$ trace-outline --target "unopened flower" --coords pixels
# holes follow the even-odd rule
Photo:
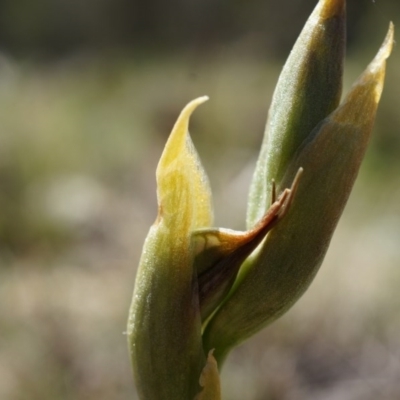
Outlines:
[[[208,97],[201,97],[189,103],[178,118],[166,145],[157,169],[158,216],[146,239],[137,276],[128,323],[129,346],[139,395],[142,400],[217,400],[220,396],[217,362],[220,366],[231,349],[286,312],[307,289],[320,267],[355,180],[369,140],[383,86],[386,62],[393,46],[393,24],[377,55],[340,104],[345,37],[345,0],[320,0],[297,41],[279,79],[269,113],[265,137],[251,187],[247,217],[248,231],[242,232],[213,227],[212,199],[207,177],[192,143],[188,130],[190,114]]]

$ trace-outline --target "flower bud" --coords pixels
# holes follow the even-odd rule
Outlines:
[[[235,284],[235,288],[211,319],[203,335],[205,350],[215,348],[215,355],[219,365],[230,349],[279,317],[293,305],[308,287],[319,269],[327,250],[334,231],[351,191],[368,144],[384,82],[386,60],[390,54],[393,44],[393,25],[391,24],[386,38],[376,57],[356,82],[340,106],[317,126],[309,135],[294,155],[280,184],[283,188],[291,181],[298,168],[303,167],[304,173],[293,202],[286,216],[268,235],[265,241],[243,267]]]

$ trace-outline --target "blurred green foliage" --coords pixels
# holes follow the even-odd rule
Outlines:
[[[84,1],[74,0],[1,0],[0,5],[0,45],[6,51],[19,57],[29,56],[58,58],[81,50],[97,51],[107,49],[123,48],[128,51],[156,51],[165,53],[190,49],[218,49],[218,46],[239,41],[250,43],[250,48],[266,56],[273,54],[285,58],[304,22],[315,4],[315,0],[282,0],[278,2],[273,0],[229,1],[224,0],[210,1],[198,1],[172,0],[168,2],[160,0],[88,0]],[[360,28],[367,17],[373,15],[376,22],[377,15],[386,20],[400,11],[400,6],[396,0],[379,1],[363,0],[348,2],[348,28],[350,47],[356,38]]]

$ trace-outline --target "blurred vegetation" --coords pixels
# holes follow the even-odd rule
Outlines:
[[[26,0],[1,0],[0,5],[0,41],[2,49],[20,58],[31,57],[56,59],[60,57],[81,51],[99,52],[109,49],[122,49],[129,52],[143,51],[167,54],[189,49],[218,50],[219,46],[246,41],[250,50],[255,49],[264,56],[277,56],[285,58],[302,26],[316,2],[315,0],[282,0],[278,2],[271,0],[232,1],[191,0],[172,0],[167,3],[161,0],[87,0],[83,2],[78,0],[37,0],[33,2]],[[393,18],[400,10],[400,5],[394,0],[380,1],[363,0],[348,2],[348,23],[349,45],[352,47],[368,17],[372,15],[374,21]]]
[[[2,0],[0,8],[0,399],[135,399],[135,395],[123,333],[139,254],[145,235],[156,214],[155,169],[163,146],[181,107],[194,97],[206,94],[212,99],[193,116],[191,134],[208,171],[215,196],[216,225],[240,229],[244,226],[247,191],[261,139],[268,106],[280,68],[315,1],[171,1],[116,1]],[[317,281],[289,314],[235,352],[226,367],[224,392],[227,399],[391,399],[400,397],[399,284],[400,248],[400,114],[397,107],[400,90],[400,56],[396,47],[388,65],[387,80],[371,146],[361,175]],[[345,81],[347,88],[370,60],[383,39],[389,20],[399,19],[400,5],[397,1],[349,1],[349,47]]]

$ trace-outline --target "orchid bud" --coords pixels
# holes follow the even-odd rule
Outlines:
[[[207,177],[191,140],[188,130],[190,114],[208,97],[201,97],[189,103],[180,114],[165,147],[156,172],[157,182],[158,215],[146,238],[138,270],[128,321],[128,343],[139,396],[143,400],[217,400],[221,398],[218,369],[231,349],[285,313],[308,288],[323,261],[333,234],[350,194],[367,147],[384,83],[386,60],[392,51],[394,30],[392,23],[379,52],[340,104],[345,40],[345,0],[320,0],[305,26],[284,67],[275,90],[267,122],[264,139],[251,187],[247,215],[247,231],[242,232],[214,227],[211,193]]]
[[[280,186],[285,187],[300,167],[304,168],[303,176],[292,205],[285,219],[269,233],[265,241],[243,267],[233,290],[210,321],[203,335],[205,349],[215,348],[216,359],[221,363],[230,349],[276,319],[291,307],[306,290],[315,276],[323,260],[338,221],[346,204],[368,144],[384,83],[386,60],[390,55],[393,44],[393,25],[391,24],[385,40],[377,55],[353,86],[339,107],[317,125],[293,156],[281,181]]]
[[[291,189],[284,190],[255,228],[247,232],[240,232],[212,227],[211,193],[207,177],[195,150],[188,132],[189,117],[195,108],[208,98],[203,97],[189,103],[182,112],[175,125],[166,145],[157,169],[158,216],[145,241],[137,275],[128,321],[128,343],[140,398],[158,400],[171,399],[182,400],[191,399],[199,393],[201,399],[208,399],[207,395],[215,390],[208,383],[200,394],[199,380],[207,365],[214,365],[209,351],[208,362],[202,348],[201,325],[219,305],[233,285],[240,267],[243,262],[264,238],[267,233],[287,214],[298,178]]]

